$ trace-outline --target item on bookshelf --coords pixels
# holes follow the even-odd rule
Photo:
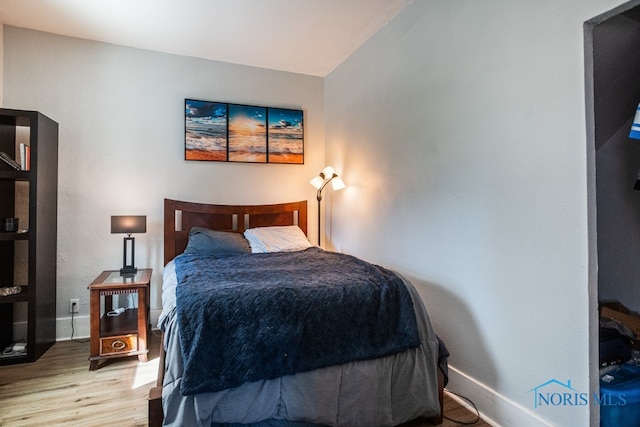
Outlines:
[[[14,286],[10,287],[4,287],[0,288],[0,296],[8,296],[20,293],[22,289],[21,286]]]
[[[2,223],[2,231],[5,232],[17,232],[18,228],[19,218],[3,218]]]
[[[20,143],[19,149],[20,153],[20,164],[21,170],[28,171],[30,170],[30,146],[24,143]]]
[[[27,344],[26,342],[15,342],[13,345],[9,346],[4,349],[2,354],[0,357],[22,356],[26,354]]]
[[[21,165],[8,155],[7,153],[0,151],[0,159],[8,165],[15,170],[21,170]]]

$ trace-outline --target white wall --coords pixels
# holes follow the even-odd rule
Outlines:
[[[162,246],[163,198],[219,203],[273,203],[307,199],[312,210],[316,192],[307,182],[323,168],[324,151],[323,82],[320,78],[133,49],[5,26],[4,39],[4,107],[41,111],[59,123],[59,197],[57,302],[58,338],[70,338],[69,298],[80,298],[80,315],[75,336],[88,334],[88,285],[102,270],[121,268],[123,235],[110,235],[110,215],[147,214],[147,233],[136,236],[136,265],[153,267],[151,302],[152,309],[160,309],[160,281],[163,263]],[[305,165],[249,164],[184,161],[184,101],[188,98],[277,107],[303,109],[305,122]],[[315,215],[309,215],[310,241],[317,240]]]
[[[507,0],[413,1],[407,8],[325,79],[326,157],[343,176],[348,189],[331,194],[329,238],[335,248],[396,269],[412,279],[425,299],[434,327],[450,348],[452,373],[449,389],[468,395],[490,419],[503,426],[573,426],[597,423],[597,416],[590,418],[590,406],[534,407],[533,389],[549,380],[570,381],[578,392],[594,392],[596,368],[588,363],[598,349],[590,349],[589,336],[596,314],[594,285],[589,286],[588,175],[595,172],[587,167],[584,89],[583,22],[621,3],[617,1],[512,2]]]

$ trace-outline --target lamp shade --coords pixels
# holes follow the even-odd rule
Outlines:
[[[135,233],[146,233],[146,215],[140,215],[136,216],[111,216],[111,234],[122,233],[130,234]]]
[[[326,166],[321,172],[321,174],[323,174],[325,178],[331,178],[335,173],[335,171],[333,167],[331,166]]]
[[[310,180],[310,184],[315,188],[319,190],[322,185],[324,181],[323,177],[319,175]]]
[[[345,184],[343,180],[338,176],[334,174],[334,176],[331,182],[332,182],[332,187],[334,191],[337,191],[345,188]]]
[[[640,139],[640,104],[639,104],[636,110],[635,116],[633,121],[629,135],[629,138],[636,139]]]

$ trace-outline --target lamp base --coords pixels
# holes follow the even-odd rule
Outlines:
[[[120,274],[123,276],[131,276],[136,274],[137,272],[137,268],[129,266],[128,266],[121,269],[120,270]]]
[[[137,268],[134,267],[135,263],[135,239],[129,235],[124,238],[123,253],[123,268],[120,269],[120,273],[123,277],[124,275],[131,276],[137,274]],[[128,243],[131,247],[130,254],[130,260],[128,257]]]

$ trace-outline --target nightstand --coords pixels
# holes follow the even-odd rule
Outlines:
[[[132,275],[121,275],[119,270],[111,270],[103,271],[88,287],[90,294],[90,370],[97,370],[100,360],[113,358],[133,356],[137,355],[141,362],[147,362],[149,323],[149,316],[150,282],[152,269],[138,269],[137,273]]]

